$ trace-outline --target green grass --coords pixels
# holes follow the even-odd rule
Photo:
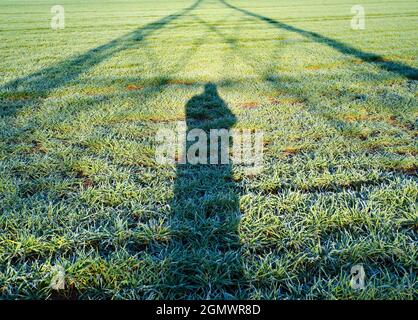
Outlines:
[[[361,1],[366,11],[366,29],[355,31],[350,29],[350,8],[358,2],[350,0],[219,1],[215,0],[137,1],[61,1],[66,13],[66,29],[54,31],[49,28],[53,1],[0,0],[0,296],[4,299],[28,298],[129,299],[414,299],[418,298],[417,129],[417,70],[416,25],[418,2],[405,0]],[[222,105],[229,112],[216,116],[212,125],[218,127],[226,121],[230,127],[264,130],[266,163],[260,175],[246,175],[242,166],[163,166],[155,163],[155,134],[160,127],[174,128],[178,120],[187,119],[190,128],[193,113],[203,98]],[[367,276],[365,290],[355,291],[350,286],[350,270],[353,265],[363,263]],[[57,292],[50,288],[54,265],[65,268],[66,289]],[[208,82],[215,84],[219,97],[201,93]]]

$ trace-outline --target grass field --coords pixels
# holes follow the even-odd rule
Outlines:
[[[65,10],[65,30],[50,29],[52,0],[0,0],[0,297],[4,299],[50,298],[103,299],[418,299],[417,128],[418,109],[417,96],[418,63],[417,36],[418,1],[410,0],[361,0],[366,12],[366,30],[351,30],[351,7],[359,2],[352,0],[246,0],[188,0],[60,1]],[[264,165],[262,173],[249,176],[242,166],[190,166],[162,165],[155,162],[155,134],[160,127],[174,128],[178,121],[194,122],[197,113],[209,126],[264,130]],[[350,285],[352,265],[363,264],[366,274],[365,289],[355,291]],[[59,265],[65,272],[65,289],[56,291],[49,286]],[[221,104],[226,111],[214,118],[204,107],[206,103]]]

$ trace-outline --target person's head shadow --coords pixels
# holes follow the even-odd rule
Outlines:
[[[236,118],[225,102],[219,95],[216,85],[210,82],[204,85],[204,92],[191,98],[187,103],[185,109],[187,128],[189,130],[195,128],[199,128],[209,132],[212,129],[226,129],[228,130],[232,128],[236,122]]]
[[[172,225],[174,233],[170,247],[170,255],[169,296],[177,298],[190,298],[221,299],[233,297],[242,297],[242,284],[243,278],[238,227],[240,219],[239,200],[237,189],[232,176],[232,164],[210,163],[209,158],[207,163],[190,164],[190,154],[187,154],[186,163],[176,165],[176,178],[174,186],[174,194],[171,206],[172,214]],[[236,122],[236,118],[225,102],[219,95],[216,85],[209,83],[204,86],[204,92],[191,98],[185,106],[186,122],[186,135],[196,129],[207,134],[207,150],[211,150],[210,131],[223,129],[230,130]],[[187,150],[196,141],[187,141],[184,146]]]

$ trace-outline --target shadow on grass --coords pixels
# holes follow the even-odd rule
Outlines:
[[[170,261],[169,284],[165,297],[186,298],[199,296],[204,299],[223,298],[239,297],[243,277],[240,249],[240,241],[237,230],[240,218],[239,201],[235,184],[232,178],[232,164],[194,164],[177,164],[172,207],[173,228],[175,236],[169,250]],[[210,129],[231,129],[236,122],[236,118],[227,105],[219,95],[215,84],[207,83],[202,94],[193,97],[186,103],[186,135],[192,130],[197,128],[205,130],[208,137]],[[194,141],[185,143],[186,151]],[[211,146],[208,140],[208,153]]]
[[[170,23],[196,8],[203,0],[196,0],[191,6],[176,13],[165,17],[157,21],[148,24],[136,30],[102,45],[92,49],[82,54],[63,61],[21,78],[16,79],[0,87],[0,100],[18,100],[23,97],[27,101],[26,97],[33,98],[46,98],[50,91],[63,86],[77,78],[82,74],[121,51],[134,47],[140,42],[155,32],[165,27]],[[0,116],[13,116],[19,108],[29,106],[34,104],[23,102],[4,109],[0,111]]]
[[[351,46],[337,40],[332,39],[317,33],[299,28],[293,26],[246,10],[232,5],[223,0],[218,0],[228,7],[249,16],[256,18],[269,24],[279,29],[297,33],[315,42],[326,45],[338,51],[343,54],[352,56],[377,66],[382,69],[399,75],[407,78],[411,80],[418,80],[418,70],[405,64],[398,62],[385,60],[383,57],[377,54],[373,53],[364,52]]]

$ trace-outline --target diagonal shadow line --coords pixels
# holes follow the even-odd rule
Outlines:
[[[251,59],[249,60],[248,58],[241,54],[239,50],[237,50],[239,46],[239,41],[235,38],[230,37],[224,34],[220,31],[218,27],[215,26],[210,24],[206,21],[200,18],[196,17],[197,20],[211,31],[216,34],[220,37],[228,44],[230,48],[234,53],[238,52],[238,55],[241,57],[242,61],[248,65],[250,65],[253,70],[257,70],[256,69],[249,61],[253,61]]]
[[[179,71],[184,68],[188,61],[194,56],[196,52],[206,40],[203,36],[196,41],[185,51],[177,62],[173,65],[172,69],[168,71],[166,70],[163,76],[160,77],[155,85],[153,85],[154,88],[144,94],[143,101],[148,100],[159,95],[163,93],[165,89],[159,86],[164,86],[168,84],[172,80],[172,76]],[[123,115],[127,111],[123,109],[117,113],[117,116]]]
[[[335,128],[338,133],[341,129],[341,126],[347,125],[347,122],[340,120],[329,118],[325,113],[321,113],[323,110],[323,108],[318,108],[316,103],[313,101],[309,95],[304,94],[304,90],[292,89],[290,91],[288,86],[287,91],[292,95],[294,95],[306,102],[311,106],[307,110],[310,114],[314,116],[316,115],[322,118],[326,123]],[[216,27],[207,25],[209,28],[230,43],[234,43],[234,46],[231,46],[231,49],[237,49],[240,45],[238,40],[236,37],[232,38],[223,35]],[[274,71],[272,68],[271,70],[265,69],[264,75],[264,80],[268,81],[274,86],[280,83],[279,79],[274,76]],[[250,54],[242,54],[238,53],[241,57],[243,61],[250,61],[255,59]],[[297,84],[299,81],[292,79],[293,83]],[[284,81],[289,84],[290,82],[288,78]],[[200,18],[202,24],[208,24],[201,20]],[[255,67],[252,68],[256,71]]]
[[[239,41],[236,37],[231,37],[226,35],[220,31],[218,27],[215,26],[210,24],[204,20],[196,17],[196,19],[198,19],[200,23],[207,27],[208,29],[216,34],[220,37],[228,44],[230,48],[234,53],[238,53],[242,61],[248,65],[255,71],[257,70],[256,67],[249,61],[256,61],[252,58],[254,57],[249,57],[245,55],[240,53],[239,46],[240,46]]]
[[[94,48],[84,53],[41,70],[24,77],[13,80],[0,87],[1,91],[18,91],[34,92],[37,97],[45,97],[49,91],[62,86],[71,81],[79,77],[79,76],[95,66],[121,51],[128,49],[136,45],[150,35],[170,23],[196,8],[203,0],[197,0],[190,6],[176,13],[167,16],[154,22],[152,22],[127,34],[100,46]]]
[[[218,27],[214,26],[210,24],[206,21],[198,17],[195,17],[195,19],[205,26],[211,31],[216,34],[224,40],[231,48],[232,49],[236,49],[236,48],[238,41],[234,38],[228,37],[221,32]]]
[[[230,46],[231,50],[238,49],[239,45],[239,40],[235,37],[229,37],[225,35],[215,26],[211,25],[202,19],[198,18],[201,24],[205,25],[208,29],[212,31],[225,40]],[[247,62],[255,59],[248,54],[240,54],[240,50],[238,50],[238,53],[241,57],[241,59],[252,67],[256,72],[257,70],[253,65]],[[324,115],[319,116],[324,119],[328,124],[332,125],[335,129],[340,130],[339,127],[345,122],[339,122],[336,124]],[[274,77],[270,76],[273,72],[266,70],[266,75],[264,79],[274,84],[279,84],[278,80]],[[310,96],[304,95],[300,95],[300,93],[296,93],[297,97],[301,96],[304,101],[311,102]],[[314,107],[313,111],[309,111],[313,116],[316,111]],[[288,80],[285,81],[289,82]]]
[[[167,66],[162,65],[158,63],[159,59],[155,59],[156,53],[154,52],[151,54],[150,50],[145,45],[145,49],[150,52],[148,52],[148,56],[153,58],[154,62],[152,67],[157,70],[158,68],[157,74],[165,74],[162,76],[158,76],[159,80],[157,84],[160,85],[166,85],[172,79],[172,75],[178,72],[183,69],[187,62],[192,59],[195,53],[201,46],[205,41],[204,37],[200,37],[192,43],[184,53],[180,57],[177,62],[173,63],[171,71],[167,71]],[[196,16],[192,13],[189,17],[196,20]]]
[[[236,10],[249,16],[254,17],[278,28],[292,32],[297,33],[318,43],[326,45],[346,55],[353,56],[362,60],[362,61],[370,63],[379,67],[380,68],[407,78],[411,80],[418,80],[418,69],[409,66],[400,62],[391,61],[387,61],[380,55],[362,51],[337,40],[332,39],[315,32],[309,31],[263,16],[229,4],[224,0],[218,0],[229,8]]]

